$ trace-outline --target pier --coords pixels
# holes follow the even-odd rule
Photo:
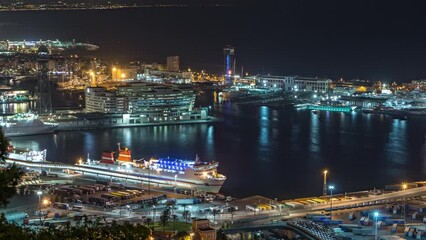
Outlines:
[[[7,158],[5,163],[14,164],[25,167],[31,168],[42,171],[43,170],[49,172],[53,170],[58,170],[68,172],[77,172],[83,175],[91,175],[96,176],[96,180],[101,177],[109,179],[111,183],[115,179],[123,181],[125,185],[131,181],[143,185],[145,184],[148,189],[150,186],[180,188],[197,191],[205,187],[205,183],[194,181],[187,181],[179,178],[166,176],[156,176],[152,174],[153,170],[149,170],[147,176],[142,173],[134,172],[129,168],[123,168],[122,170],[109,168],[97,168],[89,165],[79,164],[72,165],[70,164],[42,161],[44,162],[34,162],[9,158]]]

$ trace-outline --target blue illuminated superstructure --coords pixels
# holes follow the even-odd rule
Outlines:
[[[193,161],[187,161],[178,159],[170,158],[159,158],[157,162],[153,164],[154,166],[154,168],[156,168],[167,171],[180,172],[184,172],[186,169],[191,168],[193,167],[194,163]]]
[[[233,46],[227,45],[224,49],[224,69],[225,83],[228,85],[232,85],[235,68],[235,64],[234,63],[235,59],[234,54],[235,50]]]

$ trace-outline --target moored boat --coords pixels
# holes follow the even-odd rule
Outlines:
[[[145,183],[160,187],[164,186],[182,189],[188,189],[197,191],[217,193],[227,178],[223,175],[218,173],[217,170],[219,163],[215,161],[211,162],[202,162],[197,155],[195,161],[172,158],[152,158],[148,161],[144,160],[133,160],[131,156],[131,151],[127,148],[119,148],[119,153],[116,159],[113,152],[103,152],[102,157],[99,161],[89,161],[77,165],[88,166],[92,168],[97,168],[114,172],[126,173],[138,176],[145,179]]]
[[[58,124],[54,122],[50,122],[41,120],[38,116],[30,113],[24,114],[18,114],[11,116],[4,117],[0,123],[0,125],[2,128],[6,137],[13,137],[31,135],[43,134],[52,133],[58,126]]]
[[[306,109],[310,110],[319,111],[328,111],[345,112],[349,112],[353,111],[356,107],[343,105],[319,105],[309,104],[311,105],[307,105]]]

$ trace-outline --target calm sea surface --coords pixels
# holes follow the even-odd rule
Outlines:
[[[370,115],[359,112],[348,113],[332,112],[322,112],[318,115],[306,110],[276,109],[265,107],[240,106],[231,104],[215,105],[210,101],[212,94],[207,92],[197,101],[204,106],[211,106],[214,114],[223,118],[223,122],[212,124],[197,124],[131,128],[60,133],[56,135],[48,135],[21,137],[12,139],[14,145],[36,149],[48,149],[48,160],[74,163],[81,157],[85,158],[89,152],[91,158],[99,159],[103,150],[116,150],[118,142],[130,148],[135,159],[148,158],[152,156],[194,159],[197,153],[205,161],[216,160],[220,162],[219,171],[229,177],[223,187],[224,192],[240,197],[257,194],[281,198],[322,194],[322,169],[329,169],[329,182],[334,184],[338,192],[344,192],[376,188],[380,188],[387,184],[411,180],[425,180],[426,172],[426,118],[414,117],[404,121],[381,115]]]
[[[329,169],[329,182],[334,184],[338,192],[380,188],[387,184],[411,180],[426,180],[426,118],[413,118],[403,121],[380,115],[368,115],[360,112],[346,113],[321,112],[320,117],[309,111],[288,109],[273,109],[266,107],[239,106],[230,104],[213,105],[211,92],[207,92],[198,99],[198,104],[211,107],[214,114],[223,118],[223,122],[210,124],[162,126],[59,133],[55,135],[32,136],[13,139],[13,145],[37,149],[48,149],[48,160],[74,163],[81,157],[100,158],[102,150],[116,150],[118,142],[132,150],[134,158],[148,158],[152,156],[166,156],[193,159],[197,153],[205,161],[216,160],[220,162],[220,172],[229,177],[223,187],[224,192],[240,197],[257,194],[281,198],[318,195],[322,194],[322,169]],[[294,57],[301,56],[303,63],[311,65],[304,75],[321,74],[328,69],[309,61],[313,59],[323,59],[328,56],[327,47],[338,46],[334,44],[318,46],[317,41],[309,42],[314,36],[315,25],[307,25],[308,29],[288,29],[286,23],[279,24],[284,16],[263,12],[259,15],[254,9],[216,8],[166,8],[162,9],[135,9],[119,11],[75,11],[0,13],[0,37],[11,39],[63,39],[94,42],[101,47],[95,56],[112,56],[124,59],[144,59],[148,61],[164,62],[167,55],[180,55],[183,67],[205,68],[214,71],[220,71],[222,64],[222,49],[225,44],[231,43],[237,46],[237,63],[244,64],[248,72],[259,72],[273,68],[289,74],[293,72],[300,74],[300,69],[293,68],[297,62]],[[60,106],[69,106],[75,99],[74,95],[55,93],[55,104],[61,102]],[[26,105],[3,105],[3,112],[26,110]],[[326,52],[314,52],[316,56],[308,56],[304,49],[322,49]],[[304,45],[300,46],[295,36],[302,36]],[[336,71],[350,69],[335,65]],[[289,18],[287,22],[296,21],[298,18]],[[25,83],[21,83],[24,88],[28,87]],[[247,10],[247,14],[240,13]]]

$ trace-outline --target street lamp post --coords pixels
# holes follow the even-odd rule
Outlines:
[[[41,226],[41,199],[42,191],[40,190],[37,191],[38,199],[38,206],[39,212],[38,210],[39,218],[39,223]]]
[[[377,240],[378,236],[378,218],[379,214],[376,210],[376,212],[374,212],[375,228],[375,240]]]
[[[403,199],[403,209],[401,210],[401,214],[404,220],[404,224],[405,223],[406,217],[406,198],[404,194]],[[407,189],[408,185],[404,183],[402,186],[403,191],[405,191]]]
[[[325,170],[323,172],[324,177],[323,182],[323,196],[326,196],[327,194],[327,184],[326,177],[328,172],[329,171]]]
[[[153,207],[153,224],[155,224],[155,214],[156,216],[155,211],[156,206],[154,204]]]
[[[334,187],[335,186],[329,186],[330,192],[330,220],[332,220],[332,215],[333,209],[332,202],[332,198]]]
[[[148,171],[148,195],[152,194],[151,193],[150,189],[151,181],[150,183],[151,176],[150,178],[151,172],[151,161],[152,159],[149,160]]]

